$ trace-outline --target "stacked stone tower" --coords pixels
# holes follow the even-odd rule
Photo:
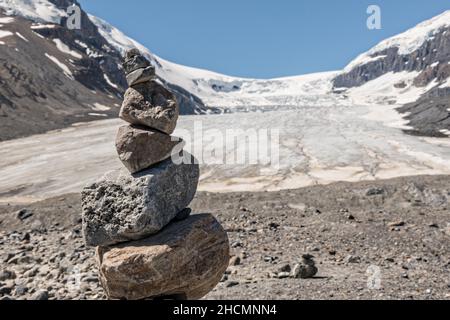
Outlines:
[[[193,156],[183,150],[184,143],[181,139],[171,136],[175,129],[179,114],[179,109],[175,97],[156,79],[154,66],[138,50],[132,49],[126,53],[123,65],[129,86],[119,116],[129,124],[119,129],[116,139],[116,146],[119,157],[126,169],[109,172],[97,182],[85,188],[82,193],[83,234],[87,245],[98,247],[97,254],[101,282],[110,299],[151,299],[165,297],[184,299],[200,299],[216,286],[228,266],[229,256],[229,243],[226,233],[216,219],[210,214],[191,215],[191,211],[188,207],[196,192],[199,179],[199,165]]]

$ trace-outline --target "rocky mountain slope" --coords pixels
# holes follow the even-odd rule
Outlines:
[[[12,1],[0,0],[0,141],[64,127],[72,123],[117,116],[122,95],[126,88],[126,81],[120,65],[122,52],[112,45],[95,24],[96,20],[81,12],[81,30],[70,30],[66,23],[66,10],[70,5],[79,3],[71,0],[53,0],[49,1],[39,0],[28,1],[18,0]],[[175,92],[183,114],[205,113],[206,109],[201,100],[175,84],[167,83]]]

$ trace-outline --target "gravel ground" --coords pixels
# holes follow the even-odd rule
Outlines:
[[[232,248],[231,264],[222,281],[206,298],[211,299],[450,299],[450,176],[421,176],[373,182],[343,183],[277,192],[251,193],[198,193],[192,207],[197,213],[210,212],[216,215],[228,231]],[[104,299],[105,295],[98,282],[93,249],[85,249],[80,233],[80,196],[75,193],[24,206],[0,206],[0,299]],[[286,271],[300,261],[303,254],[312,254],[320,272],[313,279],[293,279],[287,277]]]

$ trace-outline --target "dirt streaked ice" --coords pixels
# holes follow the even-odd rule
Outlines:
[[[296,188],[339,181],[355,181],[385,179],[401,176],[418,175],[450,174],[450,156],[449,139],[425,138],[405,135],[399,126],[401,118],[394,113],[392,107],[336,107],[300,107],[294,110],[181,117],[176,135],[180,135],[187,140],[187,146],[198,158],[202,158],[201,152],[210,153],[219,142],[209,135],[215,130],[225,136],[226,129],[258,129],[279,130],[280,139],[279,154],[279,167],[276,171],[271,165],[202,164],[200,190],[218,192],[241,191],[271,191]],[[105,120],[77,125],[70,128],[49,133],[0,143],[0,202],[29,202],[63,194],[80,191],[85,185],[101,176],[107,171],[118,168],[122,165],[117,159],[114,143],[117,128],[124,123],[119,120]],[[200,124],[204,130],[203,138],[193,131]],[[223,147],[224,159],[236,150]]]

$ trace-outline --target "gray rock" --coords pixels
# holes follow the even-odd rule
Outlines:
[[[49,295],[47,290],[39,290],[34,294],[32,295],[31,300],[40,301],[44,301],[49,299]]]
[[[125,94],[124,100],[120,112],[120,118],[129,123],[135,125],[142,125],[162,132],[171,135],[175,129],[179,114],[179,108],[175,96],[162,85],[155,81],[151,81],[147,83],[140,84],[128,89]]]
[[[350,255],[346,257],[344,262],[347,263],[359,263],[361,262],[361,258],[357,256],[354,256]]]
[[[288,273],[292,271],[292,269],[290,265],[291,264],[286,264],[282,265],[279,269],[279,272],[288,272]]]
[[[194,158],[184,151],[185,158],[190,160],[192,164],[176,164],[170,159],[166,160],[155,166],[138,174],[132,175],[125,170],[117,170],[105,175],[101,180],[85,188],[82,193],[82,203],[83,233],[86,244],[90,246],[105,246],[128,241],[140,239],[149,236],[158,232],[176,217],[178,213],[189,205],[195,194],[199,179],[199,167]]]
[[[311,255],[307,254],[302,256],[302,262],[295,265],[293,269],[292,268],[291,276],[292,278],[301,279],[305,279],[312,278],[317,274],[318,270],[318,269],[315,265],[315,261],[312,259],[315,258]]]
[[[0,288],[0,295],[9,295],[12,291],[13,288],[10,286],[4,286]]]
[[[150,67],[142,68],[138,69],[126,75],[127,82],[129,87],[131,87],[139,84],[148,82],[155,78],[155,68],[152,66],[148,66]]]
[[[116,139],[116,149],[120,159],[126,168],[132,173],[136,173],[145,169],[147,169],[153,165],[171,157],[172,152],[180,153],[185,143],[180,138],[172,137],[158,131],[151,130],[147,130],[143,128],[134,126],[122,126],[119,129]]]
[[[141,55],[141,53],[138,48],[134,48],[127,50],[125,53],[125,60],[129,60],[136,56]]]
[[[375,187],[373,188],[371,188],[366,191],[366,196],[370,196],[383,195],[385,194],[385,190],[383,188]]]
[[[293,270],[291,274],[292,278],[301,279],[305,279],[312,278],[316,275],[318,271],[317,267],[310,265],[306,265],[302,263],[300,263],[295,265]]]
[[[23,221],[33,216],[33,213],[27,209],[20,209],[16,214],[17,218],[22,221]]]
[[[16,275],[14,271],[6,270],[4,270],[0,272],[0,281],[2,281],[14,279],[16,278]]]
[[[17,285],[15,289],[15,295],[17,296],[21,296],[25,295],[28,291],[28,288],[26,286],[22,285]]]

